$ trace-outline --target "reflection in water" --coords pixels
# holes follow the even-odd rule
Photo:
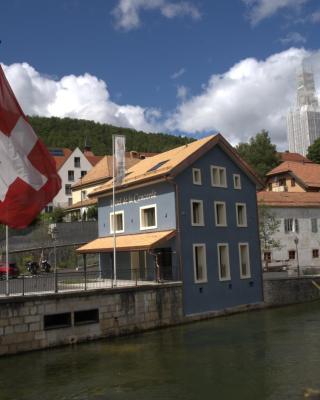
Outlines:
[[[43,351],[2,358],[0,362],[0,400],[47,400],[52,399],[91,400],[180,399],[187,400],[204,398],[248,400],[267,399],[301,399],[304,388],[309,387],[319,388],[320,355],[319,348],[320,312],[320,302],[281,309],[248,313],[132,336],[63,348]]]

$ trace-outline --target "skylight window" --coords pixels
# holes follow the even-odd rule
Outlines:
[[[149,169],[147,172],[151,172],[156,170],[160,168],[163,165],[169,161],[170,160],[164,160],[166,161],[162,161],[158,163]]]

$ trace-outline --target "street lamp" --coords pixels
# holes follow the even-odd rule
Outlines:
[[[53,240],[54,250],[54,280],[55,292],[59,291],[58,290],[57,273],[57,262],[56,247],[57,233],[58,233],[56,224],[54,223],[53,223],[49,225],[49,232],[48,232],[51,236]]]
[[[300,277],[300,267],[299,262],[298,247],[299,240],[297,236],[294,239],[295,246],[296,246],[297,262],[297,269],[298,277]]]

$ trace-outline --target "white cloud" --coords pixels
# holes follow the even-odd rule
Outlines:
[[[318,10],[311,14],[311,21],[315,23],[320,22],[320,10]]]
[[[160,116],[159,110],[145,108],[133,105],[120,105],[111,101],[107,86],[105,82],[87,73],[80,76],[70,75],[62,77],[60,80],[55,80],[47,76],[42,75],[27,63],[17,64],[3,67],[8,80],[14,91],[22,108],[26,114],[32,115],[66,117],[92,120],[97,122],[113,124],[117,126],[134,128],[138,130],[151,131],[156,130],[157,120]]]
[[[195,20],[201,19],[201,15],[196,6],[187,1],[173,2],[170,0],[118,0],[117,6],[113,9],[112,13],[115,19],[117,28],[128,31],[139,27],[141,23],[140,16],[141,11],[152,10],[159,10],[163,16],[170,19],[176,17],[188,16]]]
[[[93,120],[97,122],[113,124],[121,127],[129,127],[150,132],[162,131],[177,132],[195,136],[210,132],[219,131],[234,144],[245,141],[262,129],[267,129],[270,133],[272,140],[281,149],[287,149],[286,126],[287,111],[295,105],[296,91],[296,72],[303,59],[307,59],[313,68],[319,97],[320,93],[320,50],[312,52],[302,49],[292,48],[271,56],[264,60],[249,58],[240,61],[221,75],[212,75],[206,85],[202,86],[200,93],[192,97],[185,86],[177,86],[178,106],[167,115],[163,115],[159,109],[142,107],[138,105],[122,105],[112,101],[106,83],[89,74],[79,76],[71,75],[56,79],[41,74],[27,63],[4,66],[5,73],[25,113],[32,115],[67,117]]]
[[[208,83],[199,95],[193,97],[179,105],[165,123],[166,128],[172,131],[178,131],[190,134],[218,131],[234,144],[240,141],[246,141],[249,137],[253,136],[263,128],[269,131],[273,141],[283,149],[287,148],[286,127],[286,116],[289,109],[295,105],[296,91],[296,72],[303,59],[308,58],[316,74],[315,78],[320,90],[320,51],[311,53],[303,49],[293,48],[273,55],[262,61],[251,58],[247,58],[234,65],[230,70],[220,75],[212,75]]]
[[[176,79],[180,77],[186,72],[185,68],[182,68],[180,69],[171,75],[171,79]]]
[[[177,98],[183,101],[185,101],[186,98],[188,93],[188,89],[187,87],[183,85],[179,85],[177,88]]]
[[[306,38],[298,32],[289,32],[286,36],[280,39],[280,42],[285,45],[292,44],[302,44],[306,43]]]
[[[294,9],[298,10],[304,4],[311,0],[242,0],[246,5],[248,9],[248,16],[252,24],[255,25],[264,19],[270,17],[282,9]]]

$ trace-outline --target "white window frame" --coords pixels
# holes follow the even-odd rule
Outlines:
[[[217,250],[218,266],[219,280],[222,281],[227,281],[231,280],[230,264],[229,249],[229,244],[227,243],[218,243],[217,246]],[[220,247],[227,247],[227,257],[228,261],[227,270],[227,276],[223,278],[222,276],[221,278],[221,274],[220,257]]]
[[[247,213],[246,203],[237,203],[235,204],[236,212],[236,219],[237,227],[246,227],[248,226]],[[239,219],[238,208],[239,206],[243,206],[244,208],[244,212],[245,220],[243,224],[241,224],[239,223]]]
[[[211,176],[211,186],[216,187],[227,188],[227,179],[226,168],[224,167],[213,165],[210,166]],[[214,183],[214,178],[213,180],[214,175],[213,170],[216,169],[219,171],[219,183]],[[222,184],[220,178],[220,172],[222,169],[224,177],[225,183],[226,184]]]
[[[204,215],[203,200],[193,199],[191,199],[190,202],[190,206],[191,224],[193,226],[204,226]],[[197,203],[201,204],[200,210],[201,210],[200,218],[200,222],[199,223],[195,223],[194,221],[193,214],[193,203]]]
[[[220,227],[227,227],[227,215],[226,206],[226,202],[222,201],[214,201],[214,206],[215,222],[215,226]],[[224,217],[225,223],[221,224],[219,224],[217,223],[218,219],[217,210],[217,205],[224,205]]]
[[[156,204],[152,204],[150,205],[142,206],[139,208],[140,222],[140,230],[148,230],[157,228],[157,206]],[[155,210],[155,224],[154,226],[150,226],[146,227],[142,226],[142,211],[150,208],[154,208]]]
[[[194,282],[197,283],[206,283],[207,281],[207,270],[206,251],[206,244],[204,243],[195,243],[192,245],[193,253],[193,258],[194,276]],[[205,250],[203,251],[204,257],[204,265],[203,269],[204,271],[203,275],[203,279],[199,280],[197,279],[196,266],[195,247],[201,247]]]
[[[125,229],[124,222],[124,210],[118,210],[120,211],[115,211],[115,213],[111,212],[110,211],[109,218],[110,233],[114,233],[112,226],[112,217],[114,213],[116,215],[114,216],[121,215],[122,215],[122,223],[123,229],[121,230],[116,229],[116,233],[123,233]]]
[[[234,189],[240,190],[242,188],[241,183],[241,175],[239,174],[233,174],[233,181]],[[236,182],[236,178],[238,178],[238,183],[239,183],[237,186]]]
[[[250,255],[250,250],[249,243],[247,242],[240,242],[239,244],[238,242],[239,258],[240,277],[242,279],[246,279],[251,278],[251,274]],[[244,246],[247,248],[248,263],[247,270],[248,271],[247,275],[243,275],[242,272],[242,264],[241,251],[241,247]]]
[[[192,176],[193,184],[198,185],[202,185],[202,182],[201,169],[197,168],[192,168]],[[197,181],[195,177],[196,174],[194,173],[198,172],[199,176],[199,180]]]

